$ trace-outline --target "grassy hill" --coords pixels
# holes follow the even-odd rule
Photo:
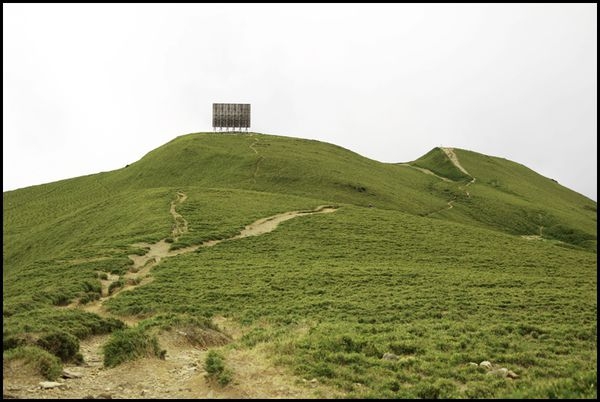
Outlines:
[[[244,334],[234,347],[251,349],[261,345],[271,352],[273,364],[282,364],[302,378],[315,378],[351,397],[592,397],[596,395],[596,271],[596,203],[514,162],[461,149],[452,150],[463,170],[448,157],[448,150],[436,148],[411,163],[383,164],[331,144],[280,136],[199,133],[180,136],[124,168],[3,193],[3,342],[5,354],[32,344],[44,348],[44,339],[81,340],[93,334],[117,332],[126,326],[117,317],[141,316],[143,328],[192,317],[208,320],[224,315],[244,327]],[[124,286],[123,280],[132,267],[131,255],[147,252],[138,242],[154,243],[166,238],[173,250],[215,239],[231,238],[252,221],[289,211],[310,210],[319,205],[336,205],[336,213],[295,217],[267,234],[224,242],[164,260],[150,271],[153,281],[110,298],[102,305],[111,315],[88,312],[83,307],[99,298],[108,275],[115,276],[114,287]],[[517,380],[495,377],[468,363],[489,360],[520,374]],[[173,237],[172,205],[187,223],[187,232]],[[382,360],[383,353],[394,353],[396,360]],[[177,193],[185,194],[185,201],[175,204]]]
[[[444,176],[463,182],[462,191],[457,193],[454,209],[444,211],[443,217],[460,222],[469,222],[516,235],[540,235],[545,238],[563,241],[563,246],[576,246],[596,251],[596,203],[581,195],[566,189],[554,180],[542,176],[520,164],[505,159],[480,154],[470,151],[459,149],[454,150],[462,166],[469,174],[465,174],[452,165],[440,148],[435,148],[423,157],[413,162],[414,166],[425,167]]]

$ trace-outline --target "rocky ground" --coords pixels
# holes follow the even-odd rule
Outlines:
[[[124,363],[114,368],[103,368],[101,348],[109,335],[91,337],[81,342],[80,349],[86,364],[79,366],[65,366],[64,377],[53,383],[46,380],[19,361],[5,363],[3,369],[3,398],[44,399],[170,399],[221,398],[318,398],[335,397],[338,393],[321,384],[317,380],[297,378],[284,368],[275,366],[260,346],[250,349],[221,348],[226,364],[233,372],[232,382],[226,386],[207,380],[203,366],[208,351],[190,345],[184,334],[177,330],[161,333],[159,340],[161,347],[167,350],[166,358],[162,360],[157,358],[144,358]],[[235,328],[220,317],[219,325],[236,338]]]

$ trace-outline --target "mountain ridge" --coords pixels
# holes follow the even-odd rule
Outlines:
[[[201,133],[179,136],[124,168],[3,193],[3,338],[5,367],[31,365],[48,378],[55,379],[61,365],[83,372],[86,381],[66,380],[68,387],[53,396],[76,397],[105,395],[108,388],[114,397],[282,396],[289,395],[404,398],[455,397],[591,397],[595,392],[595,358],[589,354],[596,340],[596,203],[517,163],[457,148],[435,148],[414,162],[395,164],[377,162],[337,146],[316,141],[254,133],[246,135]],[[8,377],[10,392],[22,397],[53,392],[22,384],[10,369]],[[203,378],[216,358],[230,368],[217,375],[224,387]],[[283,387],[257,387],[256,377],[282,379]],[[291,370],[273,375],[274,362]],[[487,375],[492,368],[500,374],[511,371],[511,378]]]
[[[443,219],[475,221],[480,225],[522,235],[536,234],[540,226],[560,228],[547,233],[561,240],[570,238],[561,232],[574,230],[581,244],[591,240],[596,227],[591,222],[596,204],[588,198],[534,172],[523,165],[501,158],[455,148],[459,158],[478,181],[467,191],[453,184],[462,181],[470,181],[474,178],[461,171],[444,152],[444,148],[436,147],[417,160],[406,163],[383,163],[367,158],[338,146],[318,141],[253,133],[247,134],[225,134],[199,133],[179,136],[125,167],[117,170],[74,178],[36,187],[40,190],[78,181],[95,181],[95,193],[100,196],[127,188],[131,189],[186,185],[190,182],[208,188],[232,188],[307,196],[324,191],[331,201],[395,209],[423,216],[432,216],[433,211],[440,211]],[[436,175],[424,179],[414,167],[429,170]],[[582,210],[575,214],[570,210],[572,204],[578,204]],[[518,223],[507,225],[508,217],[518,216]],[[444,207],[453,198],[454,209],[448,212]],[[573,218],[577,225],[572,225]]]

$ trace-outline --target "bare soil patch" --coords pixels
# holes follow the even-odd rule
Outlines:
[[[3,376],[3,393],[10,398],[69,399],[95,398],[144,399],[239,398],[317,398],[339,396],[339,392],[320,384],[315,380],[300,379],[292,375],[286,368],[274,366],[266,351],[259,346],[252,349],[237,349],[223,346],[242,335],[242,329],[224,317],[216,317],[215,322],[227,332],[231,330],[233,335],[229,337],[217,331],[206,330],[202,333],[191,333],[192,329],[180,328],[159,333],[159,343],[167,352],[164,360],[156,358],[143,358],[125,363],[113,368],[104,368],[102,348],[111,335],[93,336],[80,341],[80,349],[85,363],[81,366],[65,366],[66,370],[76,372],[81,378],[60,378],[62,386],[50,389],[42,389],[39,384],[43,379],[31,369],[16,361],[5,364]],[[133,265],[124,277],[125,286],[109,291],[110,285],[120,279],[118,275],[107,274],[107,279],[102,281],[102,297],[97,301],[83,305],[72,303],[68,308],[79,308],[104,316],[110,316],[103,308],[103,303],[123,291],[127,291],[151,281],[150,270],[163,259],[194,251],[200,247],[210,247],[222,242],[263,234],[275,230],[280,223],[298,216],[320,213],[332,213],[337,209],[330,206],[321,206],[313,210],[287,212],[258,220],[247,226],[237,235],[227,239],[209,241],[191,247],[170,251],[170,244],[165,239],[153,244],[140,243],[133,246],[149,248],[144,256],[130,255]],[[209,347],[220,347],[225,357],[226,364],[233,372],[233,382],[224,387],[207,380],[203,366]],[[187,222],[175,209],[176,204],[184,202],[187,197],[184,193],[178,193],[177,198],[171,205],[170,212],[174,219],[173,237],[187,232]],[[117,317],[130,326],[137,325],[141,318],[129,317]]]

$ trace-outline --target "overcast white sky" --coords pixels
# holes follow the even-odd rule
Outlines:
[[[252,131],[331,142],[381,162],[407,162],[418,158],[436,146],[456,147],[514,160],[596,201],[597,197],[597,4],[580,4],[252,4],[146,4],[54,4],[3,4],[3,191],[120,168],[179,135],[212,130],[212,103],[252,103]]]

